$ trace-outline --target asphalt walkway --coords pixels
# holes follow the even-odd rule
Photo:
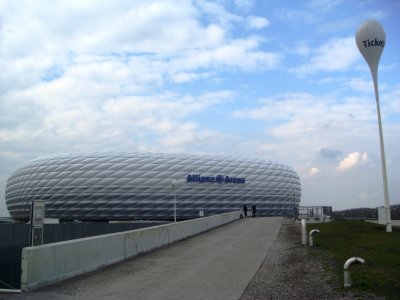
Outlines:
[[[252,218],[242,219],[200,235],[162,248],[113,266],[63,282],[59,284],[31,293],[14,295],[7,295],[13,299],[159,299],[239,299],[253,277],[261,266],[280,229],[284,219],[277,217],[269,218]]]

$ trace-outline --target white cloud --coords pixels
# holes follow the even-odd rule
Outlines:
[[[302,3],[304,2],[299,2],[295,4],[300,4],[295,8],[291,7],[291,8],[284,7],[278,8],[274,10],[274,16],[278,19],[291,25],[291,26],[312,25],[318,24],[318,28],[322,23],[326,23],[326,20],[324,20],[324,16],[340,4],[344,0],[315,0]],[[325,22],[321,22],[322,19]]]
[[[296,24],[303,23],[308,25],[316,22],[317,18],[316,15],[310,12],[302,10],[291,9],[287,8],[281,8],[274,11],[274,16],[278,19],[288,23]]]
[[[173,132],[167,135],[160,140],[160,145],[174,151],[184,151],[188,146],[195,147],[199,149],[203,149],[205,145],[211,149],[212,149],[226,142],[230,137],[218,131],[208,129],[200,130],[195,127],[192,128],[188,123],[189,127],[181,126],[175,127]]]
[[[18,98],[16,94],[7,99],[10,104],[7,115],[12,123],[1,117],[2,127],[0,134],[0,139],[9,151],[14,151],[24,153],[28,148],[30,153],[22,157],[16,165],[33,158],[46,154],[64,152],[99,151],[129,151],[143,149],[166,152],[175,151],[181,152],[192,146],[196,146],[196,151],[200,152],[205,148],[212,149],[213,145],[223,143],[225,139],[223,134],[216,130],[212,131],[205,129],[205,125],[193,120],[193,115],[207,111],[227,101],[232,97],[232,93],[228,91],[205,93],[198,96],[166,93],[152,96],[139,96],[113,97],[101,83],[88,85],[89,81],[76,86],[78,82],[71,84],[61,84],[57,81],[26,93]],[[18,107],[27,109],[19,111],[19,116],[15,114],[15,106],[17,102],[13,99],[19,99]]]
[[[1,119],[2,128],[0,135],[1,141],[22,149],[28,144],[31,154],[97,149],[111,149],[117,145],[122,149],[150,149],[162,145],[163,151],[174,149],[183,149],[188,145],[205,143],[198,148],[199,152],[206,145],[218,144],[229,137],[216,130],[209,130],[193,118],[233,98],[232,92],[215,88],[210,92],[197,93],[169,92],[165,86],[170,83],[188,83],[199,79],[212,80],[214,76],[218,77],[220,70],[249,71],[275,68],[281,60],[280,54],[261,50],[262,39],[254,36],[243,36],[236,38],[232,31],[233,26],[244,25],[248,18],[229,13],[224,6],[210,2],[182,1],[178,7],[174,1],[121,2],[117,5],[106,2],[86,1],[82,3],[59,1],[55,4],[48,4],[39,1],[22,7],[7,1],[2,18],[0,55],[0,91],[2,106],[7,112]],[[261,17],[252,19],[256,27],[267,26],[267,20]],[[240,2],[242,6],[251,2]]]
[[[169,72],[178,71],[186,71],[204,69],[232,68],[237,68],[241,70],[247,71],[267,69],[274,69],[280,64],[282,57],[279,53],[260,51],[258,49],[260,41],[255,37],[251,37],[246,39],[239,39],[233,40],[213,49],[199,49],[183,52],[181,56],[177,57],[168,63],[169,67],[165,69]]]
[[[311,57],[308,62],[298,67],[291,68],[290,71],[300,76],[306,76],[320,71],[331,72],[346,71],[361,57],[356,48],[354,37],[348,37],[346,38],[337,38],[329,40],[328,42],[311,52]]]
[[[309,45],[308,41],[296,41],[289,47],[291,48],[286,48],[285,51],[291,54],[295,54],[299,56],[306,57],[309,55],[312,49],[311,48]]]
[[[260,99],[258,101],[260,105],[258,107],[250,109],[238,110],[234,111],[233,115],[237,117],[241,117],[255,119],[260,119],[264,120],[269,119],[273,119],[290,118],[295,111],[298,106],[317,106],[319,101],[310,94],[304,93],[288,93],[281,96],[272,98]]]
[[[39,3],[18,7],[18,11],[12,18],[7,18],[3,20],[2,40],[7,47],[2,51],[13,56],[26,56],[32,53],[38,53],[51,50],[55,53],[66,50],[100,53],[111,51],[135,51],[155,53],[179,50],[196,47],[214,47],[223,42],[225,31],[218,22],[221,16],[229,15],[222,6],[218,6],[218,11],[213,10],[217,17],[214,21],[204,25],[200,23],[198,9],[189,1],[181,1],[179,5],[172,1],[150,1],[133,3],[129,1],[115,5],[111,5],[106,2],[101,2],[94,4],[89,2],[82,5],[77,5],[68,1],[58,1],[53,9],[41,9],[42,5],[48,7],[49,3]],[[7,10],[16,11],[17,7],[10,6]],[[213,6],[213,3],[203,3],[204,7]],[[32,31],[40,34],[32,35]]]
[[[234,3],[236,7],[240,10],[246,11],[250,10],[253,6],[254,4],[254,0],[234,0]]]
[[[311,176],[313,176],[319,173],[320,173],[320,169],[316,167],[312,167],[309,171],[308,174]]]
[[[368,81],[358,78],[355,78],[350,81],[350,86],[353,90],[363,92],[372,94],[371,93],[372,90],[373,92],[373,84],[372,80]]]
[[[339,164],[339,170],[345,170],[350,169],[362,163],[363,163],[367,162],[368,158],[368,157],[367,153],[353,152],[354,153],[349,153]]]
[[[381,105],[386,103],[387,105],[387,109],[388,113],[400,113],[400,88],[399,84],[394,86],[388,86],[388,87],[384,93],[381,93],[380,98]],[[385,113],[385,108],[383,110]]]
[[[257,29],[261,29],[269,26],[270,24],[269,20],[265,18],[261,17],[253,16],[249,16],[248,19],[248,23],[249,27]]]
[[[253,156],[261,156],[266,155],[289,163],[306,179],[310,177],[310,170],[317,165],[319,170],[327,170],[318,174],[318,177],[330,176],[336,179],[342,172],[336,172],[336,170],[350,170],[352,166],[362,166],[366,168],[379,168],[379,150],[376,146],[377,142],[376,115],[375,108],[367,98],[340,97],[340,101],[330,95],[315,95],[303,93],[291,93],[265,99],[261,99],[255,107],[245,109],[235,110],[232,115],[236,118],[251,120],[262,122],[258,127],[265,126],[262,133],[258,132],[262,137],[253,138],[251,145],[246,148],[255,150]],[[399,142],[396,138],[396,126],[385,126],[388,148],[392,149]],[[353,153],[355,148],[366,150],[353,154],[342,162],[340,169],[338,160],[342,153]],[[330,151],[326,150],[321,157],[321,149],[335,149]],[[306,167],[304,162],[310,162]],[[330,159],[325,158],[328,154]]]
[[[262,40],[254,36],[244,36],[236,39],[231,33],[231,24],[237,25],[243,22],[247,22],[245,18],[228,13],[223,6],[209,2],[202,2],[197,6],[189,1],[182,1],[178,7],[174,1],[152,1],[144,3],[123,2],[118,5],[112,5],[102,2],[91,8],[92,3],[79,5],[74,3],[60,1],[54,6],[54,10],[41,10],[38,3],[19,8],[9,3],[5,11],[16,12],[11,19],[7,13],[2,22],[0,56],[0,82],[0,93],[5,94],[11,90],[29,89],[43,80],[53,80],[59,78],[64,81],[68,78],[102,81],[106,84],[114,83],[129,92],[144,88],[144,84],[161,86],[167,82],[182,83],[202,79],[212,79],[216,70],[229,68],[247,71],[276,68],[283,57],[277,52],[269,52],[261,50]],[[266,26],[267,19],[257,18],[253,20],[255,26]],[[201,18],[205,13],[214,16],[209,20],[205,21]]]
[[[325,12],[331,10],[343,2],[343,0],[312,0],[309,4],[313,9],[321,13],[321,12]]]
[[[212,21],[217,22],[218,22],[225,27],[232,25],[230,24],[236,22],[240,22],[242,21],[242,17],[238,15],[233,14],[227,11],[223,6],[223,5],[217,2],[209,1],[197,1],[196,4],[201,10],[203,14],[209,17]]]
[[[299,133],[299,131],[310,130],[314,127],[321,129],[330,130],[336,128],[340,131],[344,127],[349,126],[355,122],[368,122],[376,120],[376,114],[373,106],[369,105],[369,98],[354,98],[350,97],[342,99],[341,103],[338,103],[336,98],[329,95],[323,95],[319,96],[306,93],[288,93],[278,96],[259,100],[259,105],[254,108],[237,110],[233,112],[233,116],[241,118],[247,118],[259,120],[280,120],[284,125],[279,129],[279,133],[284,134],[281,130],[290,130]]]
[[[363,201],[368,201],[372,199],[376,199],[377,198],[377,194],[374,192],[370,193],[372,192],[362,192],[357,195],[357,198]]]
[[[308,3],[299,3],[289,9],[278,9],[285,4],[255,3],[251,0],[221,1],[199,1],[183,0],[178,3],[172,0],[128,1],[55,1],[36,0],[22,5],[20,1],[0,1],[0,104],[1,177],[3,183],[10,172],[27,161],[42,155],[63,152],[112,151],[135,151],[212,153],[280,160],[294,167],[304,179],[305,196],[310,191],[309,182],[321,182],[321,189],[329,188],[323,181],[354,185],[356,174],[369,170],[364,175],[376,179],[374,174],[380,175],[378,137],[372,87],[369,92],[360,92],[370,84],[368,67],[356,51],[353,37],[320,41],[327,36],[348,36],[353,16],[344,11],[340,29],[328,20],[338,20],[338,15],[326,17],[315,13],[316,7],[333,8],[339,1],[318,0]],[[398,165],[400,94],[392,75],[398,66],[382,61],[380,83],[382,113],[387,150],[389,178],[397,179],[394,166]],[[348,172],[337,172],[340,158],[344,159],[343,154],[354,153],[355,149],[362,149],[357,166],[363,164],[363,168],[352,167]],[[329,79],[311,78],[325,83],[313,85],[311,81],[292,77],[318,74],[329,71]],[[269,31],[269,19],[290,21]],[[334,72],[348,72],[339,79]],[[361,63],[352,68],[358,56]],[[293,67],[290,74],[283,66]],[[335,31],[323,31],[324,25]],[[5,194],[0,184],[0,198]],[[359,191],[369,191],[360,185]]]
[[[157,118],[163,117],[167,117],[175,119],[181,119],[190,116],[191,114],[203,111],[213,106],[228,100],[232,97],[232,93],[228,91],[218,91],[220,92],[208,93],[196,97],[169,93],[169,94],[146,96],[132,96],[122,97],[106,101],[103,106],[105,111],[111,116],[116,119],[127,119],[135,117],[151,117],[153,116]]]

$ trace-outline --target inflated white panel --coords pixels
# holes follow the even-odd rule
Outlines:
[[[171,186],[172,181],[176,179],[177,219],[187,219],[199,216],[199,211],[203,211],[205,216],[213,215],[240,209],[246,204],[250,212],[252,205],[256,205],[258,216],[290,215],[299,204],[301,196],[301,188],[299,176],[293,169],[281,163],[256,159],[246,159],[180,154],[107,153],[87,153],[85,154],[64,154],[44,157],[30,162],[12,174],[7,181],[6,192],[6,205],[13,219],[25,220],[29,218],[30,202],[36,200],[43,200],[47,203],[45,217],[75,220],[105,220],[150,219],[165,220],[173,218],[173,210],[174,192]]]

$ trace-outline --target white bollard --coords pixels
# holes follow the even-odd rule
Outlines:
[[[313,246],[313,234],[319,233],[319,230],[318,229],[314,229],[310,231],[309,236],[309,246],[313,247],[311,246]]]
[[[302,245],[307,245],[307,240],[306,225],[306,219],[301,219],[302,233]]]
[[[355,263],[359,263],[364,264],[365,262],[365,260],[359,257],[352,257],[347,260],[344,265],[344,287],[346,288],[351,287],[351,279],[350,270],[350,266]]]

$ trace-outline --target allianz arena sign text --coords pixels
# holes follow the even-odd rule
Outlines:
[[[187,176],[187,183],[212,183],[225,184],[229,183],[238,184],[244,184],[245,182],[245,178],[236,177],[232,177],[220,175],[214,176],[202,176],[199,174],[193,174]]]

